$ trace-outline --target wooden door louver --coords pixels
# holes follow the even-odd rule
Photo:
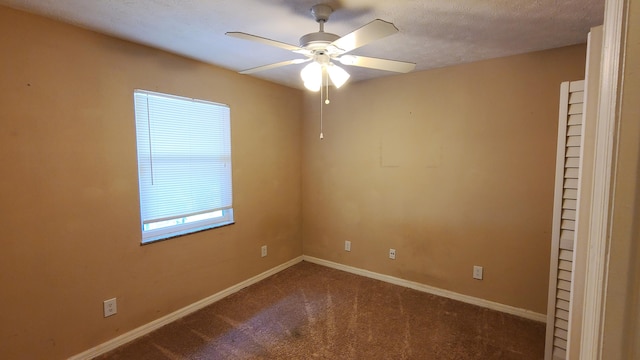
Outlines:
[[[578,188],[580,172],[581,140],[583,120],[584,90],[584,80],[571,82],[565,82],[561,84],[556,175],[552,236],[549,296],[547,315],[546,344],[545,355],[546,360],[566,359],[573,271],[576,220],[578,201]]]

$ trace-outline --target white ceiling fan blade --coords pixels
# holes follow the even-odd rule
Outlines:
[[[368,68],[388,71],[402,73],[406,73],[415,69],[416,64],[414,63],[376,58],[352,55],[345,55],[337,59],[343,64],[351,66],[356,66]]]
[[[277,41],[258,36],[240,32],[227,32],[226,35],[233,37],[252,41],[261,43],[267,45],[278,47],[287,50],[294,51],[298,51],[302,50],[300,47]]]
[[[299,64],[310,61],[312,59],[308,58],[310,59],[297,59],[289,60],[285,61],[257,67],[240,71],[239,73],[242,74],[250,74],[255,73],[261,71],[272,69],[288,65],[295,64]]]
[[[345,53],[353,50],[374,41],[396,33],[399,31],[394,24],[378,19],[371,22],[340,38],[334,41],[332,44],[333,45],[341,50]]]

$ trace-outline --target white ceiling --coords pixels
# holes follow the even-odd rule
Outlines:
[[[226,36],[225,31],[240,31],[296,45],[300,36],[319,30],[308,9],[318,3],[329,4],[335,9],[324,30],[342,36],[377,18],[394,23],[401,32],[354,50],[353,54],[413,62],[417,64],[416,71],[587,42],[589,28],[603,23],[604,0],[345,0],[336,1],[316,0],[0,0],[0,4],[38,14],[100,32],[169,51],[233,70],[240,70],[301,57],[286,50]],[[292,87],[303,87],[298,72],[305,65],[291,65],[251,75]],[[346,67],[352,77],[351,82],[393,74],[383,71]]]

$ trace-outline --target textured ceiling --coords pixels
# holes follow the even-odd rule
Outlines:
[[[282,49],[226,36],[227,31],[240,31],[296,45],[300,36],[319,30],[308,9],[318,3],[329,4],[335,9],[324,30],[342,36],[377,18],[392,22],[401,32],[354,50],[353,54],[413,62],[417,64],[416,71],[586,42],[587,33],[592,26],[603,24],[604,0],[347,0],[338,1],[304,0],[0,0],[0,4],[38,14],[118,37],[169,51],[233,70],[240,70],[301,57]],[[298,73],[303,65],[292,65],[251,75],[293,87],[303,87]],[[383,71],[346,67],[352,77],[350,82],[393,74]]]

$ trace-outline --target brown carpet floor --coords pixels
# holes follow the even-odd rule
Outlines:
[[[469,359],[542,359],[544,352],[545,326],[541,323],[486,309],[306,262],[302,262],[137,340],[102,356],[97,359],[208,359]]]

